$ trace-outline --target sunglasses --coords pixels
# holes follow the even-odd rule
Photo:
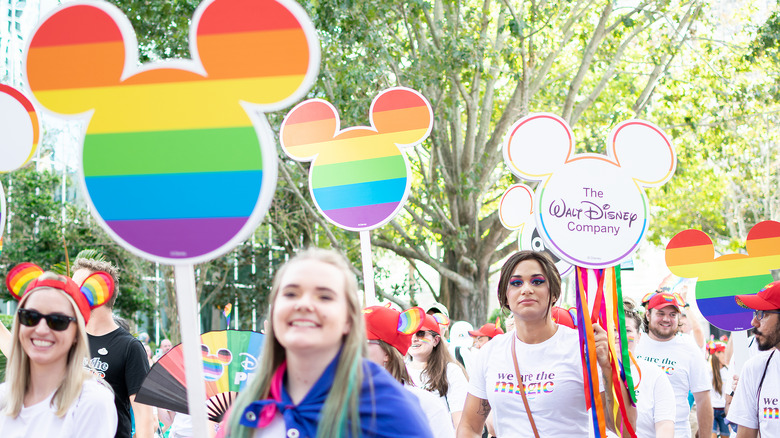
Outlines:
[[[421,330],[415,333],[415,335],[419,338],[425,338],[427,334],[431,334],[432,337],[438,336],[439,335],[432,331]]]
[[[755,310],[754,312],[754,316],[757,321],[759,321],[763,319],[766,314],[772,314],[772,313],[776,314],[780,314],[780,311],[774,310]]]
[[[34,310],[20,308],[17,313],[21,324],[25,326],[32,327],[37,326],[41,319],[44,318],[49,328],[56,331],[62,331],[66,330],[71,322],[75,322],[77,318],[59,314],[43,314]]]

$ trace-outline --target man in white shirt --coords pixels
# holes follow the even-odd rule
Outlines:
[[[754,295],[739,295],[735,297],[739,305],[755,310],[751,323],[755,329],[755,337],[760,353],[746,362],[736,388],[727,417],[730,422],[738,424],[737,438],[756,438],[760,431],[761,437],[780,437],[780,355],[777,351],[780,346],[780,282],[773,282]]]
[[[711,383],[708,378],[707,364],[699,348],[685,337],[677,335],[681,313],[681,301],[677,296],[667,293],[655,293],[647,303],[647,318],[648,336],[642,337],[637,348],[637,356],[660,367],[665,371],[674,390],[676,403],[675,437],[689,438],[691,434],[689,419],[690,408],[688,402],[688,392],[692,392],[697,406],[696,412],[697,421],[700,426],[695,436],[703,438],[710,435],[711,426],[713,422],[713,411],[710,398]]]

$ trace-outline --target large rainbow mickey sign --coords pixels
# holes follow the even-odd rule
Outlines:
[[[32,36],[26,55],[26,71],[30,90],[43,108],[64,116],[88,120],[82,156],[84,188],[94,212],[103,227],[121,245],[144,258],[168,264],[200,263],[225,253],[248,236],[255,229],[270,204],[276,184],[276,155],[272,132],[260,112],[282,109],[304,96],[316,78],[319,65],[319,51],[315,29],[301,7],[292,0],[206,0],[199,6],[192,21],[190,49],[194,59],[169,61],[138,67],[137,41],[129,20],[114,6],[101,2],[71,2],[44,18]]]
[[[616,266],[636,249],[648,225],[648,206],[643,187],[655,187],[663,184],[671,178],[676,166],[676,156],[670,141],[660,129],[648,122],[631,119],[616,126],[608,136],[607,155],[595,154],[575,154],[574,134],[568,124],[561,118],[552,114],[534,114],[521,119],[511,128],[504,149],[505,161],[513,172],[521,178],[540,181],[534,195],[533,209],[537,227],[546,247],[573,265],[593,269]]]
[[[25,53],[27,82],[34,97],[45,110],[85,122],[80,180],[94,216],[115,241],[137,255],[150,260],[174,265],[180,326],[188,382],[203,381],[196,311],[194,265],[223,255],[251,234],[269,207],[276,184],[277,161],[273,133],[262,112],[283,109],[303,97],[315,82],[321,57],[315,28],[303,9],[293,0],[205,0],[197,8],[190,28],[190,60],[174,60],[138,66],[138,45],[130,22],[119,9],[107,3],[79,1],[66,4],[44,17],[33,33]],[[187,395],[196,438],[206,436],[205,388],[193,384]]]

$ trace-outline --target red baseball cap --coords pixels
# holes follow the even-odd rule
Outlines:
[[[573,329],[577,329],[576,318],[576,308],[572,308],[568,310],[562,308],[557,306],[553,306],[551,310],[551,315],[553,319],[557,324],[566,326]]]
[[[504,332],[501,328],[496,326],[496,324],[492,323],[487,323],[482,326],[477,330],[468,332],[470,336],[475,337],[486,336],[492,339],[494,337],[501,334],[504,334]]]
[[[681,297],[677,294],[667,293],[657,293],[651,297],[647,303],[647,309],[659,309],[664,307],[673,306],[679,311],[685,304]]]
[[[742,295],[736,295],[735,298],[737,304],[743,307],[758,310],[771,310],[780,309],[780,281],[776,281],[767,285],[756,294]]]
[[[403,312],[384,306],[371,306],[363,310],[366,327],[367,340],[380,340],[385,342],[397,349],[402,355],[406,354],[411,344],[412,335],[421,329],[425,313],[423,309],[418,307],[414,307]]]

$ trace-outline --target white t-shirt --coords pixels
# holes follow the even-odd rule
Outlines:
[[[635,390],[637,397],[637,425],[636,430],[638,438],[656,438],[655,426],[657,422],[668,420],[674,422],[676,414],[675,397],[673,389],[666,375],[661,368],[642,359],[637,359],[641,373],[642,378],[632,362],[632,377],[635,383],[639,379],[638,385]]]
[[[488,400],[492,409],[497,436],[504,438],[514,438],[533,436],[520,392],[516,389],[517,381],[511,351],[511,342],[515,342],[519,370],[522,375],[530,408],[540,436],[548,438],[588,437],[589,419],[586,408],[582,369],[577,331],[560,325],[556,332],[550,339],[538,344],[526,344],[517,339],[515,331],[495,337],[477,352],[474,362],[474,373],[470,378],[469,393],[480,399]]]
[[[409,385],[404,385],[404,388],[408,390],[418,398],[421,407],[424,414],[428,420],[434,438],[455,438],[455,432],[451,414],[448,410],[446,405],[441,397],[433,393],[421,388]]]
[[[780,437],[780,352],[775,351],[770,360],[760,392],[758,387],[772,350],[761,353],[746,362],[742,371],[727,417],[730,422],[753,429],[758,429],[762,437]]]
[[[460,412],[463,410],[468,389],[468,380],[462,369],[458,364],[450,362],[447,366],[447,371],[448,391],[445,397],[440,397],[444,401],[451,413]],[[415,386],[428,390],[429,389],[427,375],[420,369],[415,369],[408,365],[407,367],[410,377]],[[434,394],[439,395],[435,391]]]
[[[733,380],[733,374],[728,367],[725,366],[720,369],[720,373],[722,384],[721,393],[718,393],[713,386],[710,392],[712,407],[721,409],[725,408],[725,395],[731,392]],[[708,368],[709,373],[708,373],[710,381],[712,382],[712,367]]]
[[[690,438],[691,430],[689,418],[690,408],[688,401],[688,392],[696,393],[711,390],[711,382],[708,378],[707,363],[697,345],[678,335],[667,341],[662,342],[656,341],[648,335],[641,337],[636,350],[636,356],[654,364],[660,367],[666,373],[674,391],[676,403],[675,438]]]
[[[110,390],[93,379],[89,379],[83,383],[81,394],[62,418],[56,416],[56,408],[50,405],[54,393],[42,401],[34,405],[22,408],[18,417],[13,418],[0,412],[0,435],[4,438],[22,438],[37,437],[80,438],[84,437],[97,438],[111,438],[115,436],[117,427],[117,415],[114,403],[114,395]],[[0,407],[5,407],[8,387],[4,382],[0,387]]]

